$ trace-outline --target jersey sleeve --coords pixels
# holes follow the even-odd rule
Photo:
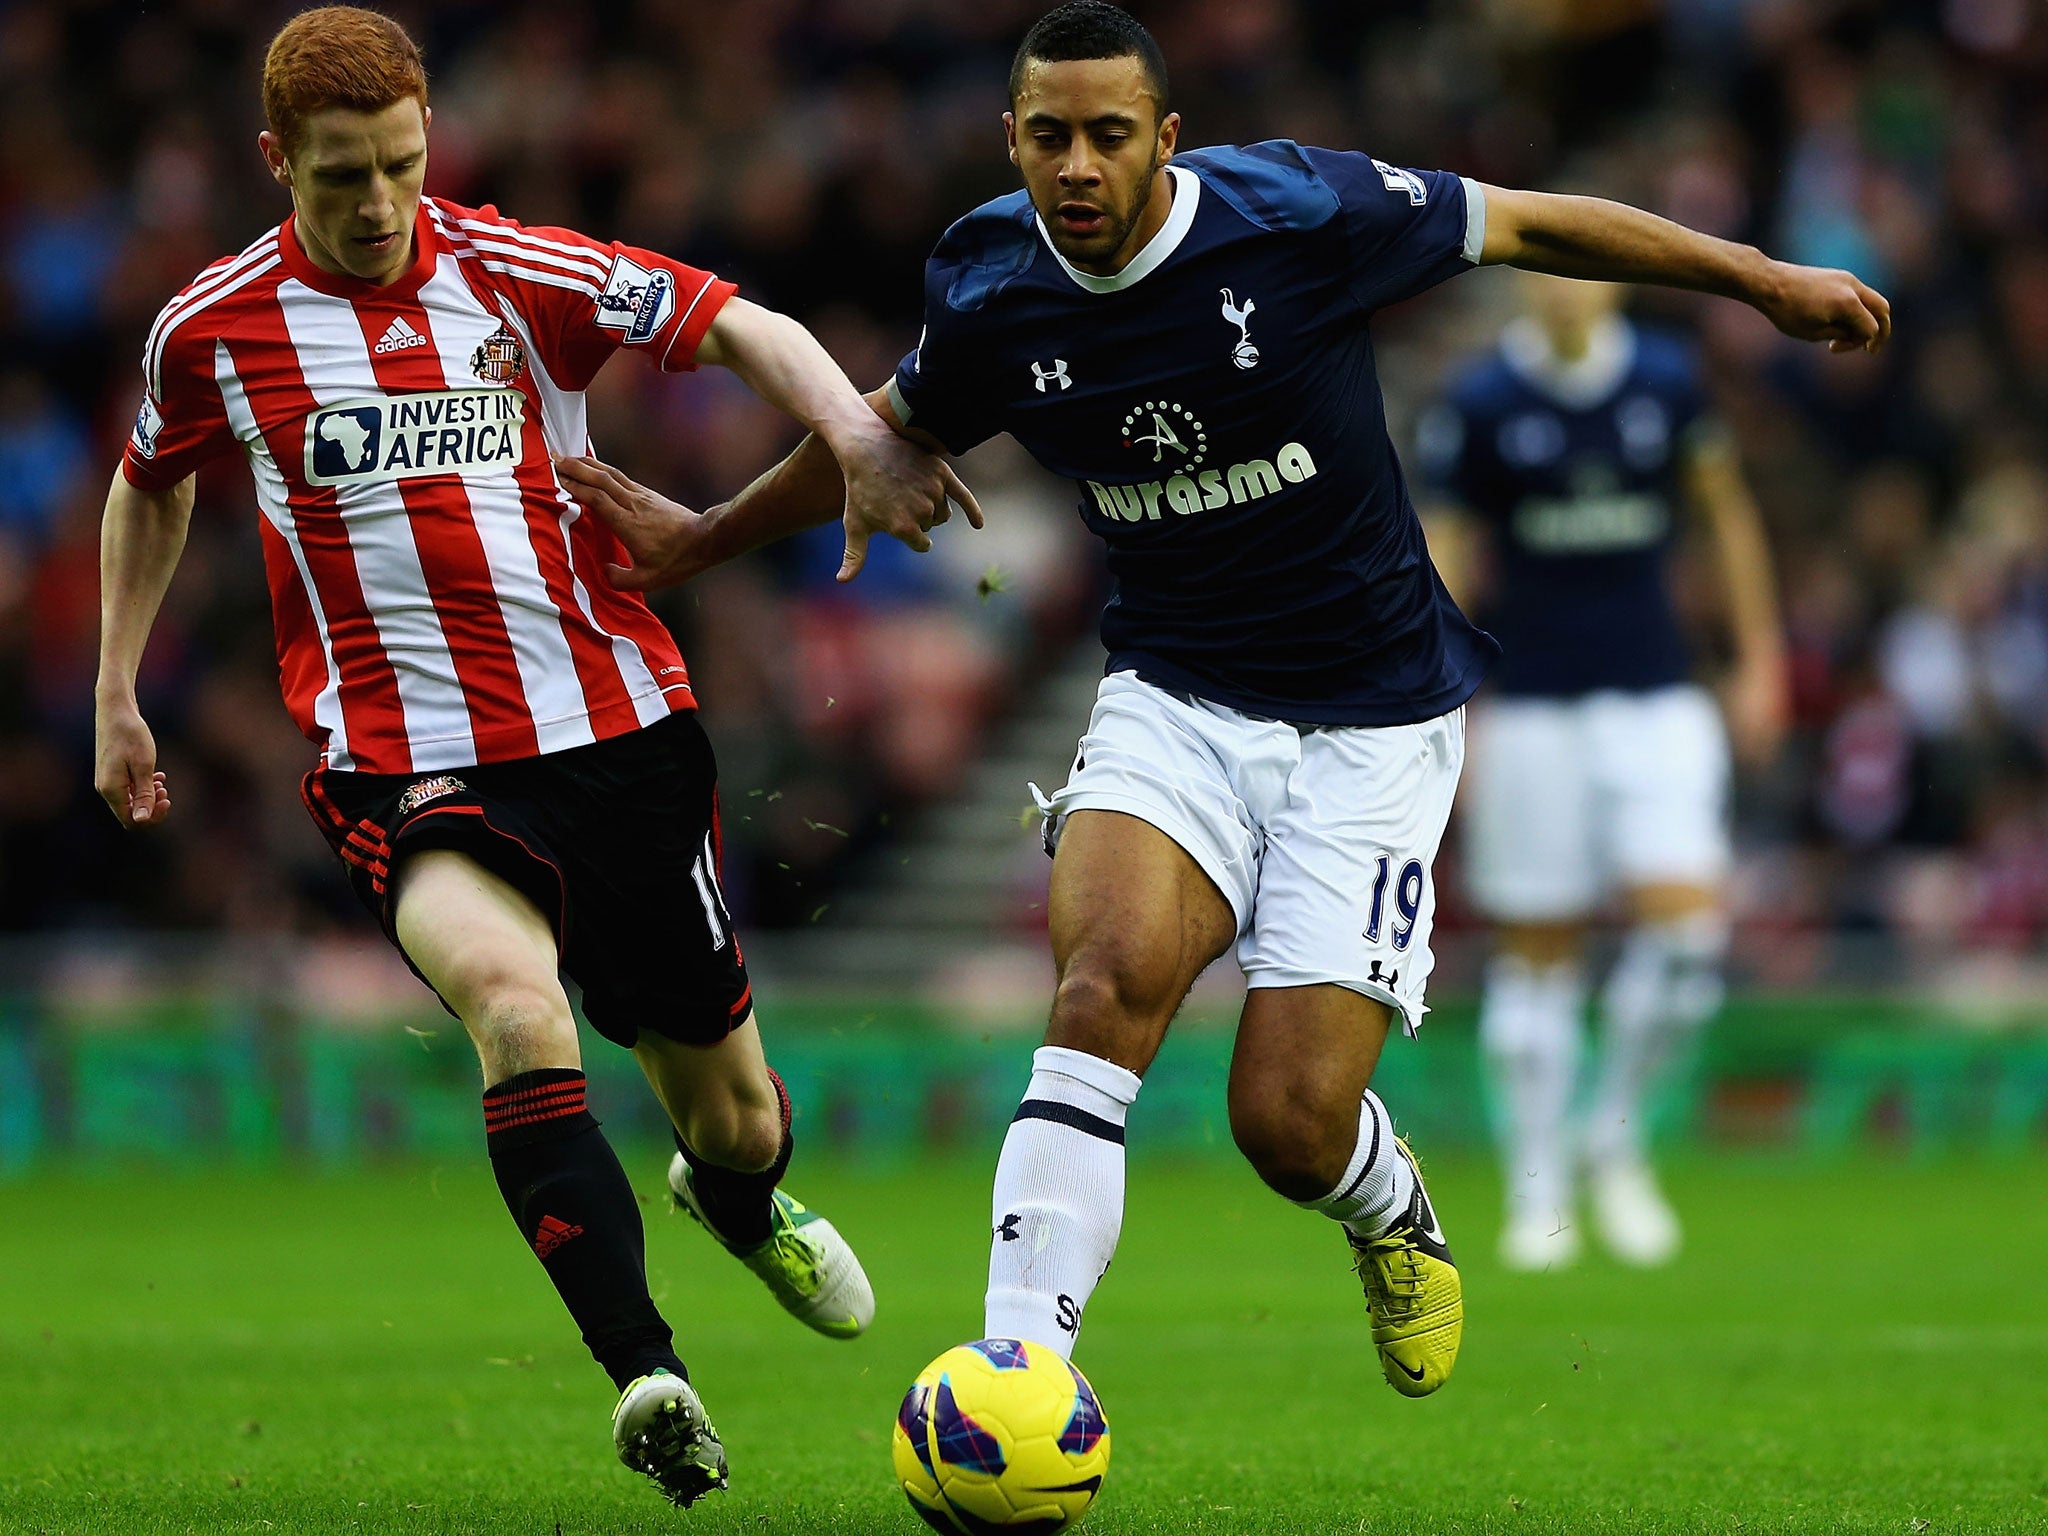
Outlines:
[[[444,206],[443,212],[481,261],[513,295],[531,324],[548,373],[566,390],[583,390],[612,356],[621,350],[643,353],[666,372],[694,369],[695,355],[718,312],[738,290],[734,284],[653,251],[617,242],[606,243],[566,228],[522,225],[488,208],[474,212]]]
[[[1336,195],[1342,212],[1336,222],[1344,240],[1343,263],[1354,297],[1368,311],[1414,296],[1479,262],[1485,231],[1484,195],[1476,183],[1448,172],[1399,168],[1361,153],[1304,148],[1303,155]]]
[[[153,328],[143,361],[144,391],[122,459],[123,475],[137,488],[154,491],[169,489],[236,445],[221,392],[213,371],[213,335],[167,328],[168,311]]]
[[[945,300],[954,267],[936,254],[926,265],[925,323],[917,347],[901,361],[887,391],[902,426],[914,426],[938,440],[951,454],[962,454],[1003,430],[991,403],[986,371],[965,332],[965,325]]]

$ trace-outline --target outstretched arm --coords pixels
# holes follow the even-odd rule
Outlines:
[[[907,440],[859,394],[812,333],[787,316],[735,298],[721,309],[696,353],[697,361],[727,366],[764,400],[806,425],[829,452],[844,486],[841,495],[850,551],[863,550],[871,533],[888,533],[918,548],[918,540],[946,512],[949,496],[964,498],[967,492],[952,469],[934,454]],[[811,464],[801,484],[815,492],[825,479],[822,465]]]
[[[580,503],[612,527],[633,558],[632,567],[608,567],[608,577],[622,590],[646,590],[678,585],[716,565],[800,531],[843,517],[847,542],[838,580],[851,581],[864,564],[868,539],[876,532],[893,534],[919,553],[930,550],[929,529],[948,520],[947,495],[960,503],[973,527],[982,527],[982,514],[972,495],[950,467],[935,457],[944,450],[924,433],[900,427],[884,387],[867,394],[864,406],[881,430],[914,456],[931,460],[946,489],[934,508],[884,526],[857,508],[839,459],[816,431],[787,457],[759,477],[729,502],[699,514],[659,495],[592,457],[572,457],[556,462],[563,482]]]
[[[159,824],[171,809],[164,774],[156,770],[156,748],[136,700],[136,679],[147,638],[184,546],[195,495],[195,479],[189,476],[168,490],[141,490],[117,470],[106,502],[101,539],[101,637],[99,670],[95,692],[95,788],[124,827]]]
[[[1569,278],[1661,285],[1711,293],[1740,300],[1759,310],[1786,334],[1802,340],[1825,341],[1831,351],[1877,350],[1891,335],[1890,309],[1885,298],[1849,272],[1801,266],[1774,260],[1757,249],[1708,236],[1639,209],[1597,198],[1484,187],[1486,218],[1481,264],[1501,263]]]

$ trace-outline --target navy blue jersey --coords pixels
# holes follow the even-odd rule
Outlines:
[[[1678,531],[1679,477],[1687,441],[1711,429],[1692,352],[1677,339],[1616,321],[1601,330],[1585,360],[1569,367],[1557,365],[1534,322],[1517,321],[1496,350],[1454,382],[1446,402],[1424,416],[1417,445],[1426,481],[1478,517],[1493,535],[1497,580],[1481,616],[1505,648],[1494,685],[1505,694],[1569,697],[1600,689],[1647,690],[1687,680],[1691,663],[1668,590],[1667,558]]]
[[[1434,572],[1385,424],[1367,322],[1377,309],[1418,293],[1476,262],[1485,215],[1478,191],[1451,174],[1399,170],[1365,156],[1275,142],[1186,153],[1170,166],[1176,193],[1168,223],[1119,275],[1105,279],[1076,271],[1055,252],[1024,192],[986,204],[949,229],[926,267],[926,332],[892,384],[896,410],[957,453],[1007,430],[1044,466],[1078,483],[1083,521],[1107,542],[1115,589],[1101,622],[1110,667],[1247,712],[1304,723],[1388,726],[1434,718],[1468,698],[1498,648],[1459,613]]]

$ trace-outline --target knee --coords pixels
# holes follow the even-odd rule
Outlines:
[[[1062,971],[1056,988],[1047,1042],[1080,1050],[1140,1071],[1152,1054],[1145,1042],[1164,1028],[1177,1000],[1164,997],[1162,988],[1148,984],[1138,968],[1112,955],[1085,953],[1072,957]]]
[[[1329,1195],[1345,1171],[1356,1143],[1359,1122],[1358,1105],[1334,1106],[1323,1102],[1316,1094],[1281,1084],[1233,1082],[1229,1100],[1230,1125],[1235,1145],[1264,1182],[1282,1196],[1301,1203]]]
[[[704,1160],[739,1172],[758,1172],[772,1167],[781,1153],[785,1132],[779,1102],[771,1090],[764,1102],[740,1093],[694,1106],[685,1138],[692,1152]]]
[[[778,1113],[749,1108],[736,1113],[728,1124],[727,1133],[715,1150],[702,1150],[702,1155],[724,1166],[745,1172],[762,1172],[774,1164],[781,1152],[784,1130]]]
[[[1054,1017],[1081,1026],[1111,1027],[1134,1011],[1136,992],[1125,969],[1104,957],[1085,955],[1074,957],[1058,979],[1053,1006]]]
[[[506,977],[481,977],[471,985],[462,1015],[487,1070],[501,1078],[526,1071],[579,1065],[580,1055],[573,1018],[559,985]]]

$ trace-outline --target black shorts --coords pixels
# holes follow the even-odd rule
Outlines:
[[[581,986],[588,1021],[607,1039],[631,1048],[642,1029],[685,1043],[715,1044],[748,1018],[751,1003],[748,978],[719,881],[720,840],[714,755],[694,711],[683,711],[628,734],[542,756],[434,772],[386,775],[317,768],[302,781],[302,796],[316,823],[346,867],[352,886],[395,944],[392,873],[407,854],[440,847],[466,853],[529,897],[554,926],[563,970]]]

